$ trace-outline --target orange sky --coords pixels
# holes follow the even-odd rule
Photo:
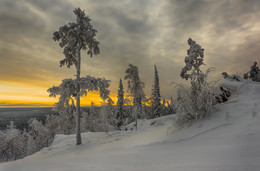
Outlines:
[[[49,95],[47,91],[48,87],[44,88],[45,87],[39,87],[30,85],[22,84],[18,82],[16,83],[10,83],[0,84],[0,107],[24,107],[28,106],[32,107],[33,106],[44,107],[51,106],[58,101],[58,96],[57,98],[49,97]],[[84,106],[89,106],[93,101],[95,105],[99,105],[103,102],[98,93],[94,92],[89,92],[87,96],[88,97],[82,97],[81,101],[81,105]],[[116,94],[111,94],[110,96],[115,103],[117,102]]]

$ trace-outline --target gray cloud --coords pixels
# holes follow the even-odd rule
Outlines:
[[[146,83],[146,94],[150,96],[153,79],[153,65],[156,64],[159,72],[162,95],[168,98],[175,95],[174,87],[168,85],[172,82],[185,82],[179,77],[179,73],[184,64],[183,60],[188,49],[187,40],[190,36],[205,49],[207,67],[214,66],[218,70],[213,74],[213,78],[220,78],[223,71],[231,73],[243,73],[248,69],[253,61],[259,59],[260,21],[260,1],[256,0],[219,1],[201,0],[169,0],[165,1],[149,0],[118,1],[114,0],[91,1],[81,0],[74,2],[68,0],[64,1],[52,0],[28,0],[14,1],[2,0],[0,4],[0,30],[1,34],[0,47],[0,76],[2,80],[9,81],[15,80],[28,81],[40,83],[41,79],[46,86],[51,86],[58,83],[64,78],[75,76],[75,69],[59,68],[59,61],[63,58],[62,49],[59,48],[58,43],[52,40],[52,33],[64,24],[75,20],[73,9],[80,6],[92,20],[92,24],[98,31],[97,39],[101,42],[101,54],[90,59],[83,51],[82,75],[88,74],[94,76],[104,77],[112,80],[111,86],[112,94],[117,92],[119,78],[124,78],[124,72],[130,62],[139,67],[141,79]]]

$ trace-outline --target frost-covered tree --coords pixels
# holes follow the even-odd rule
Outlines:
[[[153,113],[153,117],[160,117],[161,107],[161,101],[160,103],[161,99],[160,92],[159,82],[159,78],[157,68],[155,64],[154,66],[155,71],[154,76],[154,84],[152,90],[152,101]]]
[[[127,80],[128,80],[128,89],[130,93],[133,97],[133,114],[135,115],[135,119],[137,123],[137,118],[141,118],[142,112],[142,102],[146,101],[145,100],[145,95],[143,90],[144,86],[144,82],[141,81],[139,77],[139,72],[138,67],[131,64],[130,63],[127,69],[126,68],[125,74],[126,74],[124,79]],[[137,127],[137,124],[136,125]]]
[[[99,120],[98,127],[98,131],[103,131],[107,133],[109,130],[109,116],[110,112],[108,106],[101,106],[99,114]]]
[[[25,137],[21,131],[17,129],[16,128],[13,121],[12,120],[5,131],[0,131],[0,161],[6,161],[15,160],[24,157],[26,154],[26,147],[27,145]]]
[[[231,76],[226,72],[223,72],[222,75],[224,78],[225,79]]]
[[[59,116],[57,115],[47,115],[46,117],[45,126],[47,130],[48,128],[48,136],[50,136],[50,140],[49,141],[51,142],[56,134],[59,133],[63,133],[64,135],[64,132],[61,132],[61,126],[66,124],[63,123],[65,122],[61,122],[61,120]]]
[[[104,102],[104,105],[100,107],[99,118],[101,122],[100,123],[100,127],[99,131],[105,131],[106,133],[111,130],[113,130],[117,127],[116,124],[116,109],[113,105],[114,103],[110,97],[107,101],[108,102]]]
[[[117,121],[117,128],[119,129],[124,123],[124,108],[123,110],[124,102],[124,93],[123,86],[121,78],[120,77],[119,86],[119,87],[117,95],[117,100],[118,98],[117,105],[117,113],[116,117]]]
[[[144,82],[143,82],[140,80],[138,67],[131,64],[129,64],[129,65],[125,72],[126,74],[124,79],[127,80],[128,80],[128,90],[129,90],[131,95],[134,97],[133,102],[133,106],[136,107],[141,108],[142,104],[142,103],[145,99],[145,95],[143,90],[144,86]]]
[[[245,79],[249,79],[249,72],[245,73],[244,72],[243,78]]]
[[[29,124],[28,133],[25,128],[24,131],[17,130],[12,120],[5,130],[1,131],[0,132],[0,162],[3,161],[7,161],[19,159],[32,154],[38,151],[43,147],[49,146],[52,142],[55,135],[58,127],[59,127],[59,122],[56,121],[57,117],[53,116],[49,117],[48,116],[45,124],[47,124],[45,126],[40,122],[35,119],[30,119],[28,123]]]
[[[91,102],[90,110],[90,114],[88,114],[92,117],[97,117],[99,112],[98,109],[98,107],[94,105],[96,104],[93,102]]]
[[[188,39],[188,43],[190,47],[187,51],[187,55],[184,60],[186,65],[182,69],[180,76],[184,79],[188,80],[189,79],[191,80],[191,84],[194,90],[200,90],[201,87],[204,82],[204,78],[205,76],[201,70],[200,71],[200,66],[204,64],[203,62],[204,58],[204,49],[200,48],[202,47],[190,38]],[[191,71],[190,72],[190,73],[187,72]]]
[[[189,37],[188,42],[190,46],[188,52],[188,56],[185,57],[185,65],[180,74],[182,78],[187,80],[190,79],[191,81],[191,88],[187,88],[186,86],[182,85],[178,85],[178,97],[177,102],[175,106],[177,111],[177,119],[176,123],[180,126],[185,123],[186,123],[195,119],[200,119],[208,116],[215,108],[216,100],[214,93],[214,89],[213,84],[216,82],[207,82],[207,77],[210,72],[215,70],[214,68],[210,68],[204,73],[200,70],[200,66],[203,65],[204,51],[199,44],[198,44]],[[189,70],[192,73],[188,73]]]
[[[61,115],[61,119],[67,124],[61,125],[61,129],[66,133],[70,134],[72,131],[74,123],[74,116],[73,114],[75,110],[74,97],[81,96],[87,96],[87,93],[91,91],[98,91],[100,95],[100,96],[103,100],[107,99],[110,92],[108,89],[110,80],[107,80],[103,78],[96,78],[89,76],[85,76],[87,77],[81,77],[79,81],[76,79],[64,79],[60,85],[58,86],[52,86],[54,87],[48,89],[49,94],[50,92],[50,97],[54,97],[59,96],[59,102],[56,103],[53,110],[60,111]],[[80,91],[78,93],[77,90],[78,89],[77,85],[81,86],[80,87]]]
[[[256,66],[257,64],[257,62],[253,62],[255,63],[251,66],[250,75],[250,77],[248,78],[250,78],[254,81],[260,81],[260,71],[258,67]]]
[[[67,135],[75,133],[76,122],[75,121],[76,115],[75,111],[76,109],[73,98],[70,100],[74,102],[69,102],[69,103],[63,106],[61,104],[60,106],[56,105],[54,106],[53,110],[59,112],[59,128],[62,133],[63,134]]]
[[[47,128],[43,125],[41,121],[39,121],[34,118],[35,119],[30,119],[28,123],[29,124],[28,133],[30,135],[30,139],[28,140],[29,148],[29,154],[31,154],[37,151],[38,151],[44,147],[46,147],[50,145],[50,136]]]
[[[167,102],[165,98],[163,98],[162,101],[162,115],[166,115],[168,110],[168,107],[166,106],[167,104]]]
[[[255,81],[260,82],[260,70],[257,66],[257,62],[253,62],[255,63],[251,66],[251,70],[248,72],[244,74],[244,79],[249,79],[249,78],[253,81]]]
[[[260,70],[257,66],[257,62],[255,61],[253,65],[251,67],[250,71],[248,71],[248,72],[244,74],[244,79],[252,79],[250,80],[260,82]]]
[[[125,120],[125,124],[128,124],[135,120],[135,118],[136,117],[132,116],[133,111],[132,113],[133,109],[132,102],[132,98],[128,91],[128,89],[125,95],[124,102],[124,112]]]
[[[167,102],[167,107],[168,109],[167,108],[168,114],[172,114],[175,113],[175,104],[172,97],[171,96],[170,101]]]
[[[105,104],[106,109],[108,114],[107,113],[108,118],[108,122],[111,126],[112,124],[115,129],[116,127],[116,109],[114,105],[114,101],[109,97],[106,103]]]
[[[60,42],[59,44],[61,48],[64,48],[63,54],[65,55],[65,59],[60,61],[60,67],[65,65],[69,68],[70,66],[75,65],[77,72],[76,77],[76,81],[73,83],[76,88],[73,94],[74,94],[76,101],[76,143],[77,145],[81,144],[80,123],[80,97],[79,92],[81,91],[80,82],[81,55],[80,53],[82,49],[87,51],[87,54],[91,57],[100,53],[99,46],[99,42],[95,38],[97,31],[92,26],[90,22],[91,20],[80,8],[76,8],[73,13],[77,16],[76,22],[71,22],[59,28],[59,30],[53,33],[53,39]]]

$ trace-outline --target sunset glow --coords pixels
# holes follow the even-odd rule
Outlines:
[[[48,107],[53,106],[57,101],[58,103],[58,97],[54,98],[53,97],[49,97],[49,95],[47,91],[48,88],[36,87],[32,87],[28,85],[22,85],[18,83],[18,86],[17,86],[10,84],[4,84],[0,85],[0,107],[34,107],[32,106],[39,107]],[[104,102],[103,101],[100,97],[100,95],[96,92],[89,92],[87,96],[88,97],[82,97],[81,100],[81,105],[84,106],[90,106],[92,101],[95,105],[100,105]],[[111,94],[110,97],[115,103],[117,99],[116,94]]]

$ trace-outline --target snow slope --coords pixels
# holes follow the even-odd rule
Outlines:
[[[90,132],[82,134],[83,144],[79,146],[75,146],[75,135],[66,136],[64,135],[57,135],[52,146],[43,149],[39,152],[31,156],[16,161],[0,164],[0,171],[105,171],[144,171],[152,170],[173,171],[260,171],[260,165],[260,84],[249,81],[238,82],[234,82],[226,80],[223,84],[230,87],[234,93],[230,101],[220,105],[218,110],[208,120],[198,121],[187,126],[179,130],[174,129],[172,122],[174,115],[165,116],[154,120],[142,120],[138,122],[139,131],[118,131],[107,133],[92,133]]]

